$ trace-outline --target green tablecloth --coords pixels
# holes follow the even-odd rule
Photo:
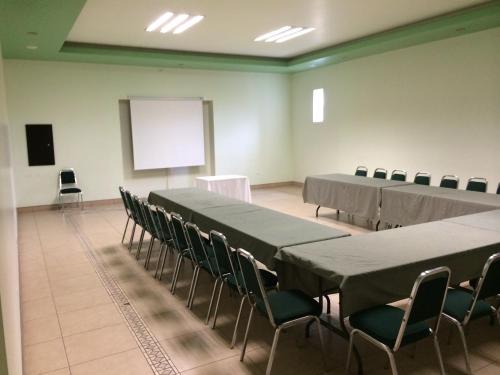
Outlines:
[[[500,209],[500,195],[470,191],[452,189],[421,185],[406,185],[408,186],[393,187],[382,189],[382,204],[380,214],[380,219],[382,223],[406,225],[410,225],[445,219],[458,216],[472,214],[496,209]]]
[[[338,209],[351,214],[369,219],[374,221],[378,219],[378,211],[381,201],[381,190],[388,187],[412,184],[408,182],[395,181],[365,177],[343,174],[329,174],[327,175],[319,175],[306,177],[303,190],[303,200],[307,203],[312,203],[324,207]]]
[[[282,247],[349,236],[348,233],[258,206],[229,198],[213,193],[194,188],[190,189],[179,189],[150,192],[149,201],[154,204],[165,207],[167,211],[174,211],[180,213],[185,219],[198,225],[202,231],[207,232],[214,230],[221,232],[226,236],[230,245],[235,248],[241,247],[249,251],[261,262],[270,268],[274,268],[274,256]]]
[[[448,266],[452,271],[452,281],[456,283],[471,279],[479,276],[486,260],[491,254],[500,251],[500,232],[471,227],[465,230],[463,225],[449,222],[440,221],[350,237],[283,248],[276,256],[276,269],[280,278],[280,289],[300,288],[313,296],[319,295],[319,290],[340,289],[342,297],[342,312],[344,316],[377,305],[393,302],[409,296],[414,282],[420,272],[439,266]]]
[[[465,225],[465,226],[478,228],[490,230],[500,232],[500,210],[489,211],[480,213],[456,217],[444,220],[444,221],[449,222]]]

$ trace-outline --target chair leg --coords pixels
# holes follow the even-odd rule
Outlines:
[[[131,237],[130,238],[128,248],[130,252],[132,247],[132,246],[135,233],[135,229],[136,229],[137,224],[134,220],[134,223],[132,229]]]
[[[150,244],[146,257],[144,267],[147,270],[149,270],[149,267],[150,261],[154,247],[154,245],[156,238],[152,237],[151,236]]]
[[[213,320],[211,329],[214,329],[216,325],[216,323],[220,301],[221,296],[224,285],[224,282],[221,282],[218,295],[217,300],[215,307]]]
[[[325,344],[322,329],[321,322],[319,318],[320,317],[315,317],[316,325],[317,323],[318,334],[320,341],[322,356],[323,364],[326,371],[327,368],[326,358],[325,351]]]
[[[193,291],[192,289],[191,299],[188,308],[191,309],[193,309],[192,308],[194,301],[199,278],[200,269],[199,267],[197,268],[196,277],[194,282]]]
[[[198,269],[198,265],[195,265],[192,276],[190,286],[188,293],[186,304],[186,307],[190,308],[189,307],[194,285],[195,284],[196,276]]]
[[[467,374],[472,375],[472,371],[471,369],[469,355],[466,340],[465,333],[462,325],[458,323],[459,324],[455,323],[458,329],[462,343],[464,351],[465,359]]]
[[[241,316],[242,311],[244,303],[247,298],[247,297],[246,293],[242,298],[240,304],[238,313],[234,329],[231,343],[230,348],[233,349],[235,345],[237,337],[237,333]]]
[[[81,207],[82,211],[84,207],[83,193],[78,194],[80,195]]]
[[[125,237],[127,229],[128,229],[129,222],[130,220],[130,216],[128,216],[126,223],[126,224],[122,237],[121,243],[123,244],[124,242]]]
[[[349,374],[351,361],[354,344],[354,337],[357,332],[357,330],[355,329],[353,330],[352,330],[350,334],[349,345],[348,354],[346,363],[346,367],[345,374],[347,375]]]
[[[393,375],[398,375],[398,372],[396,364],[394,355],[391,351],[387,350],[386,351],[388,355],[390,365],[391,369]]]
[[[439,341],[437,335],[438,334],[434,334],[433,340],[434,338],[434,343],[435,349],[439,364],[441,373],[441,375],[445,375],[446,374],[445,372],[444,365],[441,352],[440,350]]]
[[[167,243],[165,253],[163,258],[162,265],[160,271],[160,273],[157,279],[161,281],[163,274],[166,261],[168,255],[171,250],[171,249]]]
[[[275,331],[275,333],[272,345],[267,367],[266,370],[266,375],[270,375],[271,374],[272,366],[274,362],[276,350],[281,330],[281,327],[278,327]]]
[[[155,270],[154,278],[156,279],[157,278],[161,263],[162,263],[163,256],[165,255],[166,251],[165,246],[166,248],[166,244],[165,243],[161,243],[160,246],[159,256],[157,262]]]
[[[205,325],[206,323],[208,325],[211,313],[213,303],[218,284],[219,281],[223,282],[222,281],[220,278],[216,278],[214,282],[214,285],[211,297],[207,314],[205,321]]]
[[[251,306],[251,310],[250,311],[246,329],[244,339],[240,357],[240,361],[243,361],[245,354],[248,340],[248,336],[250,328],[252,321],[254,309],[254,306]]]
[[[145,229],[142,229],[140,237],[136,254],[136,259],[138,259],[141,251],[144,238],[145,233]]]
[[[181,253],[179,252],[177,256],[176,264],[175,266],[174,273],[171,285],[171,293],[174,294],[175,294],[175,292],[178,276],[180,272],[180,269],[182,265],[183,261],[183,257]]]

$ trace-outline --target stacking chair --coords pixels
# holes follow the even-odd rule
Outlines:
[[[134,202],[134,199],[130,191],[126,190],[125,193],[125,198],[130,211],[131,216],[133,220],[133,224],[130,238],[128,248],[130,252],[132,247],[134,236],[135,236],[135,232],[137,225],[140,225]]]
[[[191,251],[187,240],[184,226],[184,222],[182,218],[179,214],[173,212],[170,214],[171,220],[171,224],[173,231],[174,247],[177,253],[173,276],[171,284],[171,293],[175,294],[176,287],[180,271],[183,264],[185,258],[189,259],[192,263]]]
[[[120,186],[119,185],[119,190],[127,217],[126,225],[123,232],[122,239],[121,243],[123,244],[128,227],[130,219],[132,219],[132,215],[129,205],[128,207],[128,202],[126,197],[124,188]]]
[[[387,177],[387,170],[383,168],[376,168],[374,172],[373,178],[386,179]]]
[[[426,185],[428,185],[429,187],[431,180],[431,174],[427,172],[419,172],[415,174],[414,182],[415,184]]]
[[[77,178],[75,172],[73,168],[66,169],[60,170],[59,175],[59,188],[58,195],[59,205],[64,209],[64,201],[63,196],[70,194],[78,194],[78,202],[83,208],[83,193],[77,182]]]
[[[159,229],[162,233],[162,236],[164,241],[160,248],[160,252],[157,263],[154,278],[158,277],[159,280],[161,280],[163,273],[165,265],[166,259],[170,250],[174,247],[173,235],[173,231],[170,220],[167,213],[163,207],[157,207],[157,216],[159,224]]]
[[[368,171],[367,167],[363,166],[358,166],[356,169],[355,174],[356,176],[360,176],[367,177]]]
[[[136,252],[136,259],[139,259],[143,243],[145,234],[146,232],[151,233],[144,213],[144,209],[142,207],[143,203],[141,199],[135,195],[133,195],[132,198],[133,203],[138,220],[138,223],[141,228],[141,233],[138,245]]]
[[[441,267],[422,272],[416,279],[407,305],[404,310],[390,305],[379,306],[355,313],[348,318],[350,324],[353,329],[350,334],[349,350],[346,367],[346,373],[349,372],[350,365],[354,343],[354,338],[358,335],[386,352],[389,358],[390,366],[393,374],[398,374],[394,354],[401,347],[432,336],[434,340],[434,344],[440,367],[441,374],[445,374],[444,367],[439,346],[437,334],[444,302],[449,284],[450,270],[446,267]],[[433,326],[427,323],[430,319],[434,319]]]
[[[321,324],[319,318],[321,311],[320,303],[303,292],[298,290],[279,291],[268,293],[265,289],[261,274],[254,258],[250,253],[242,249],[237,249],[237,255],[238,263],[241,270],[244,288],[251,307],[240,358],[240,361],[243,361],[248,340],[249,331],[251,326],[253,315],[255,309],[268,318],[271,325],[274,329],[274,337],[266,371],[266,375],[270,375],[272,368],[280,334],[282,330],[295,325],[303,323],[308,323],[312,320],[316,322],[323,353],[324,357],[324,345]]]
[[[151,258],[154,247],[154,244],[157,239],[160,243],[160,248],[165,241],[159,224],[157,212],[148,202],[142,202],[142,206],[143,212],[149,231],[150,236],[150,240],[148,249],[144,265],[145,269],[149,269],[150,258]]]
[[[459,184],[459,180],[458,176],[452,175],[444,175],[441,180],[440,185],[440,187],[446,188],[457,189]]]
[[[464,351],[467,373],[472,374],[465,335],[465,329],[470,321],[489,316],[494,320],[495,313],[500,324],[499,311],[485,300],[500,294],[500,252],[489,257],[483,269],[482,274],[473,290],[458,288],[449,290],[446,299],[443,311],[443,316],[455,325],[459,331]]]
[[[209,273],[215,280],[218,277],[216,259],[213,257],[209,257],[209,252],[206,248],[206,243],[202,238],[199,228],[194,224],[187,222],[185,225],[188,243],[191,250],[191,256],[195,266],[189,290],[187,302],[187,307],[191,310],[194,301],[200,269],[202,269]]]
[[[395,169],[397,170],[393,170],[391,174],[391,180],[394,181],[406,181],[407,173],[407,172],[403,170],[399,170]]]
[[[496,194],[500,194],[500,184],[499,182],[496,192]]]
[[[486,178],[478,177],[470,177],[467,183],[466,190],[471,191],[482,192],[486,192],[487,190],[487,186],[488,182]]]

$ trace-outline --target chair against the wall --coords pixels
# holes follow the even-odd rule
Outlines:
[[[373,178],[386,179],[387,177],[387,170],[383,168],[376,168],[374,172]]]
[[[482,192],[486,192],[487,190],[487,186],[488,182],[486,178],[478,177],[470,177],[467,183],[466,190],[471,191]]]
[[[500,194],[500,184],[499,182],[496,192],[496,194]]]
[[[457,189],[458,189],[459,183],[459,177],[455,175],[445,175],[441,178],[440,187],[446,188]]]
[[[426,185],[430,185],[431,179],[431,174],[427,172],[419,172],[415,174],[414,182],[415,184]]]
[[[363,166],[359,166],[356,168],[355,175],[356,176],[360,176],[367,177],[368,171],[367,167]]]
[[[406,181],[407,173],[405,170],[401,170],[395,169],[397,170],[393,170],[391,174],[391,180],[394,181]]]
[[[121,186],[119,186],[119,190],[122,201],[126,212],[127,218],[126,224],[123,232],[122,239],[121,243],[123,244],[125,238],[126,232],[128,228],[129,222],[132,218],[132,215],[131,210],[128,204],[125,193],[125,189]]]
[[[73,168],[66,169],[60,170],[59,175],[59,187],[58,198],[60,206],[64,207],[64,196],[71,194],[77,194],[78,202],[83,209],[83,193],[81,189],[78,185],[76,174]]]

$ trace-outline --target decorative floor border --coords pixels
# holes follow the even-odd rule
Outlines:
[[[144,356],[155,375],[176,375],[180,374],[168,355],[150,330],[139,314],[131,304],[125,293],[114,278],[98,260],[94,253],[93,247],[83,231],[81,231],[77,223],[73,220],[72,215],[68,215],[69,221],[75,229],[77,235],[84,246],[86,255],[94,268],[99,278],[121,313],[125,320],[129,329],[133,335]]]

